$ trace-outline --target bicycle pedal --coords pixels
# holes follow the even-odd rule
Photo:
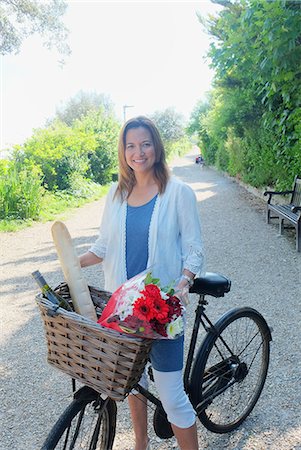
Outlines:
[[[157,436],[162,439],[168,439],[174,436],[174,434],[171,425],[168,420],[165,412],[162,406],[160,405],[161,406],[156,406],[156,407],[153,418],[153,424],[154,430]]]

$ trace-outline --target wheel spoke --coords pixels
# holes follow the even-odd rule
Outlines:
[[[97,421],[97,415],[94,408],[90,403],[87,407],[81,410],[77,418],[74,419],[74,423],[72,423],[68,432],[69,436],[68,445],[67,450],[74,450],[85,449],[90,450],[91,436],[93,436],[93,431],[95,430]]]
[[[89,445],[89,450],[95,450],[98,440],[101,424],[101,418],[102,417],[98,416],[97,422],[94,430],[90,446]]]
[[[73,450],[77,439],[82,422],[83,417],[85,412],[85,408],[83,408],[80,413],[77,421],[74,434],[71,442],[69,448],[69,450]],[[70,427],[68,427],[68,437],[70,433]]]
[[[84,397],[76,398],[62,415],[54,426],[44,444],[42,450],[100,450],[111,450],[114,441],[116,422],[116,404],[111,400],[102,401],[93,390],[96,396]],[[83,395],[87,392],[83,390]]]
[[[262,390],[268,368],[269,354],[269,342],[266,323],[256,311],[249,308],[241,308],[221,319],[216,326],[217,334],[209,337],[205,343],[203,352],[199,355],[206,355],[204,360],[197,361],[194,370],[191,383],[194,388],[195,405],[199,418],[206,427],[212,431],[219,432],[228,432],[237,427],[244,420],[254,407]]]

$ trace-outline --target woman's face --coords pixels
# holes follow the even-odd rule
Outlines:
[[[132,168],[134,172],[139,173],[145,173],[152,172],[154,164],[156,160],[155,148],[152,139],[151,134],[147,128],[141,127],[129,129],[126,135],[125,146],[125,158],[128,165]]]

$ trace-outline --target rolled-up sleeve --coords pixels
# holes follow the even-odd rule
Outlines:
[[[199,275],[204,271],[205,259],[204,249],[202,235],[200,218],[195,194],[191,188],[187,185],[183,184],[181,187],[180,195],[177,197],[178,203],[177,207],[179,224],[180,228],[182,247],[183,263],[183,267],[193,273]]]

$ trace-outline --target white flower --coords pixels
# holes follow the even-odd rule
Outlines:
[[[122,290],[118,299],[116,303],[116,305],[115,309],[120,318],[120,320],[124,320],[128,315],[132,315],[134,302],[141,296],[141,294],[134,285],[134,287],[132,287],[132,286],[127,289]]]
[[[174,338],[178,335],[180,335],[182,334],[184,329],[184,325],[183,318],[180,316],[175,320],[167,325],[166,330],[169,339],[170,338]]]

